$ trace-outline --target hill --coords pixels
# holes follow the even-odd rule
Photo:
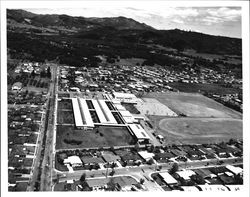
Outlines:
[[[241,60],[242,46],[242,41],[241,39],[210,35],[189,31],[183,31],[178,29],[168,30],[158,30],[129,18],[122,17],[104,18],[95,18],[75,17],[64,15],[42,15],[36,14],[22,10],[7,10],[7,43],[10,53],[13,57],[28,58],[37,61],[43,61],[46,59],[59,59],[61,63],[81,66],[83,57],[87,57],[92,63],[97,61],[96,55],[105,55],[111,58],[121,57],[126,58],[134,57],[146,59],[152,64],[169,65],[177,65],[181,61],[176,57],[192,57],[181,52],[188,50],[192,50],[196,53],[215,54],[223,58],[233,56]],[[214,67],[211,63],[202,61],[202,64],[209,67]],[[237,70],[241,69],[238,65]]]

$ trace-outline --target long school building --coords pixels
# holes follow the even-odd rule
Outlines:
[[[122,104],[117,105],[111,102],[112,101],[98,99],[96,100],[88,99],[88,100],[81,98],[72,98],[73,111],[74,115],[75,123],[75,127],[78,129],[92,129],[96,126],[100,125],[117,126],[127,126],[132,135],[133,135],[137,138],[139,142],[148,142],[150,138],[142,127],[138,124],[134,124],[135,120],[130,112],[119,106]]]

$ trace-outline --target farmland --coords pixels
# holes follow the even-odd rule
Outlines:
[[[101,126],[92,130],[78,130],[73,128],[75,127],[71,126],[59,125],[57,127],[56,145],[56,149],[87,148],[105,147],[116,146],[124,146],[131,145],[135,144],[135,140],[129,132],[127,128],[125,127],[114,127]]]

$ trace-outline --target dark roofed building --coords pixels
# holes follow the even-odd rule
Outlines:
[[[102,159],[103,158],[105,162],[110,163],[110,162],[114,162],[121,159],[120,156],[109,153],[106,153],[102,155]]]
[[[85,164],[97,164],[104,163],[104,160],[102,158],[98,157],[88,157],[85,156],[81,157],[82,162]]]

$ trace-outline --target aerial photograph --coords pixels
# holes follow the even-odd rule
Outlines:
[[[178,191],[241,191],[244,185],[245,165],[243,165],[243,101],[242,6],[186,7],[156,6],[151,1],[151,7],[146,5],[136,6],[128,4],[114,7],[85,5],[69,8],[42,7],[34,8],[6,9],[7,107],[7,147],[8,169],[7,176],[8,192],[33,192],[37,191],[66,192],[92,192],[96,191],[107,192],[157,191],[161,192]]]

